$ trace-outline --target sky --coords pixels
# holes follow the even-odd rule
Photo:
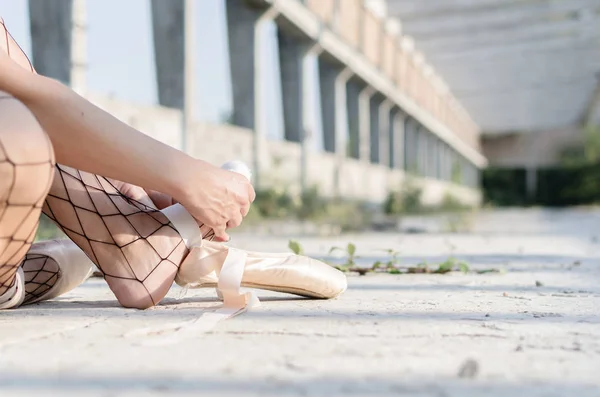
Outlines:
[[[157,104],[157,97],[149,0],[85,0],[87,19],[87,87],[90,92],[113,96],[114,98],[143,104]],[[223,0],[197,0],[195,5],[196,61],[196,102],[195,116],[199,121],[220,122],[231,112],[232,106],[225,5]],[[27,53],[31,56],[31,40],[29,29],[27,0],[0,0],[0,13],[12,34]],[[268,137],[275,140],[283,139],[283,126],[280,79],[269,79],[265,91],[268,103],[269,114]],[[275,25],[270,25],[264,33],[268,37],[265,51],[269,75],[280,76]],[[311,74],[318,91],[317,65],[315,60]],[[314,117],[320,118],[319,112],[314,112]],[[321,140],[317,139],[314,144],[318,146]],[[312,102],[318,105],[318,97]],[[314,135],[320,135],[321,131],[316,131]]]

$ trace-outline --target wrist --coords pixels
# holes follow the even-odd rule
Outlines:
[[[188,202],[188,198],[193,195],[194,186],[203,185],[203,176],[207,174],[211,165],[203,160],[196,159],[182,152],[178,152],[181,156],[175,163],[173,169],[167,173],[170,177],[165,182],[167,190],[165,192],[178,202]]]

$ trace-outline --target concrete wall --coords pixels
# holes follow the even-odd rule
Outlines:
[[[335,18],[336,2],[339,0],[306,0],[306,5],[324,22],[331,25],[335,23]]]
[[[347,0],[339,2],[339,18],[337,26],[337,31],[341,36],[344,39],[352,46],[357,47],[360,45],[361,35],[361,28],[360,30],[362,6],[360,0]]]
[[[386,32],[383,37],[382,50],[382,69],[385,74],[393,78],[395,74],[395,64],[397,52],[397,44],[396,46],[397,37],[396,36]]]
[[[363,22],[362,51],[372,64],[378,67],[380,67],[382,42],[382,21],[378,18],[369,10],[364,10]]]
[[[317,185],[324,196],[334,196],[338,184],[340,194],[344,197],[375,202],[382,202],[390,190],[400,189],[405,177],[404,171],[350,158],[343,160],[339,175],[336,172],[336,154],[324,152],[310,152],[308,163],[308,185]],[[252,151],[253,132],[249,129],[227,125],[219,125],[204,123],[194,123],[188,137],[189,152],[193,156],[218,165],[233,159],[239,159],[249,164],[253,164]],[[160,141],[177,148],[180,143],[181,125],[181,114],[179,110],[157,106],[146,106],[120,101],[97,95],[87,95],[88,99],[117,118]],[[283,187],[295,194],[300,192],[300,163],[301,149],[299,144],[286,141],[268,141],[265,161],[269,166],[264,178],[265,185]],[[439,204],[448,191],[465,204],[478,205],[481,201],[479,190],[427,178],[416,178],[415,180],[423,189],[423,202],[427,205]]]
[[[123,101],[117,101],[100,95],[86,94],[87,99],[125,123],[151,136],[156,139],[173,147],[180,149],[181,123],[181,112],[175,109],[157,106],[142,105]]]

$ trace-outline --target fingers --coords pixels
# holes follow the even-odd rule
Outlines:
[[[140,187],[134,185],[128,184],[118,181],[113,181],[115,186],[121,193],[127,197],[140,203],[150,208],[156,208],[155,204],[144,189]]]
[[[250,183],[249,185],[249,201],[250,203],[254,202],[255,198],[256,198],[256,194],[254,189],[252,185]]]
[[[206,236],[213,234],[213,229],[210,227],[204,224],[203,223],[200,227],[200,231],[203,238],[203,239],[207,237]]]
[[[243,218],[243,217],[241,213],[236,213],[238,214],[234,214],[227,223],[227,225],[226,225],[228,229],[237,227],[237,226],[241,225]]]
[[[242,217],[247,217],[245,216],[249,213],[250,207],[250,203],[249,203],[241,206],[240,211]]]
[[[144,195],[140,194],[140,195],[133,197],[128,197],[150,208],[157,208],[154,202],[146,195]]]
[[[223,235],[217,235],[212,228],[206,225],[201,225],[200,228],[201,234],[203,238],[203,239],[207,239],[219,242],[227,242],[230,240],[230,236],[226,233]],[[211,236],[213,237],[208,237]]]
[[[221,242],[229,242],[230,240],[230,238],[227,234],[226,236],[228,237],[216,237],[215,235],[214,241]]]
[[[169,196],[163,193],[156,191],[148,189],[144,189],[150,199],[159,210],[161,210],[175,204],[177,203]]]
[[[228,234],[227,234],[225,230],[225,226],[220,226],[213,228],[213,229],[215,233],[215,240],[223,242],[227,242],[230,238]]]
[[[256,194],[254,189],[251,183],[251,181],[241,174],[236,173],[235,177],[237,181],[245,185],[245,186],[247,190],[247,198],[250,203],[251,203],[255,200]],[[243,198],[246,199],[246,196]]]

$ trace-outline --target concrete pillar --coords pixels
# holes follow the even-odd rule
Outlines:
[[[396,116],[398,112],[397,108],[393,107],[389,113],[389,117],[388,121],[389,125],[387,136],[388,146],[384,148],[387,158],[387,164],[390,169],[396,168],[396,161],[397,155],[396,151],[397,143],[396,128],[397,130]]]
[[[526,169],[526,191],[529,202],[534,203],[537,195],[538,161],[538,146],[540,146],[536,144],[541,138],[538,132],[532,132],[528,144],[528,162],[525,167]]]
[[[348,82],[353,73],[350,68],[346,68],[336,75],[335,84],[335,145],[334,145],[338,159],[338,163],[341,163],[347,156],[351,155],[353,151],[351,135],[349,126],[348,97]],[[352,103],[358,104],[358,100]]]
[[[427,176],[431,178],[435,178],[436,159],[435,146],[435,137],[430,131],[427,135]]]
[[[257,54],[263,55],[263,47],[254,48],[256,44],[264,41],[264,27],[274,16],[274,11],[267,11],[262,15],[256,10],[249,7],[242,1],[225,1],[227,18],[228,38],[233,107],[232,122],[238,126],[255,130],[256,99],[263,98],[262,89],[255,90],[257,79],[261,81],[272,76],[263,76],[264,71],[255,70],[257,64],[262,65],[266,62],[262,59],[256,59]],[[256,123],[261,123],[257,119]]]
[[[154,44],[154,55],[159,104],[163,106],[182,110],[180,150],[188,151],[188,140],[189,126],[193,120],[195,76],[194,77],[195,41],[194,18],[194,0],[177,0],[171,1],[151,0],[152,29]]]
[[[163,1],[159,0],[151,0],[152,28],[154,43],[154,52],[159,105],[183,110],[185,97],[184,89],[185,85],[185,48],[184,41],[185,17],[184,13],[185,7],[184,0]]]
[[[444,159],[443,168],[444,180],[449,181],[451,181],[452,175],[452,169],[451,154],[452,150],[448,144],[444,143]]]
[[[532,202],[534,201],[537,191],[537,168],[534,166],[527,166],[526,169],[526,191],[528,199]]]
[[[321,98],[321,115],[323,131],[323,141],[325,152],[336,153],[336,78],[339,73],[333,65],[320,58],[319,63],[320,94]]]
[[[465,159],[464,161],[465,177],[465,185],[470,187],[473,186],[473,171],[472,166],[469,161]]]
[[[460,158],[457,153],[453,150],[451,150],[451,182],[458,184],[460,184],[462,179],[462,165],[460,162]]]
[[[370,162],[374,164],[378,164],[381,162],[380,149],[380,141],[381,131],[380,127],[381,123],[380,107],[384,100],[384,98],[379,95],[375,95],[371,97],[370,104],[370,136],[369,134],[370,142]]]
[[[294,142],[301,142],[303,133],[302,130],[302,118],[303,110],[302,95],[303,79],[302,62],[306,48],[306,44],[278,29],[279,56],[281,77],[282,96],[284,119],[284,131],[286,140]]]
[[[414,152],[412,164],[414,168],[414,174],[419,175],[421,171],[422,151],[421,131],[418,122],[414,121],[414,143],[413,148]]]
[[[451,182],[453,179],[453,160],[454,150],[448,145],[446,145],[447,152],[446,153],[446,157],[447,177],[447,181]]]
[[[436,172],[436,168],[435,137],[433,134],[429,133],[427,137],[427,176],[431,178],[435,178]]]
[[[434,172],[433,177],[438,180],[441,179],[441,142],[438,137],[434,137],[433,142],[433,154],[434,168]]]
[[[468,186],[470,182],[470,166],[469,162],[465,158],[461,156],[463,175],[463,185]]]
[[[368,86],[361,91],[359,95],[359,160],[366,162],[371,162],[371,142],[372,118],[378,119],[372,115],[377,116],[377,107],[375,107],[375,111],[373,113],[372,97],[374,93],[374,89]],[[377,128],[375,128],[376,132]]]
[[[398,169],[404,169],[405,165],[404,157],[405,155],[405,135],[406,115],[400,111],[396,111],[393,117],[393,128],[391,150],[391,167]]]
[[[247,84],[238,91],[238,120],[241,122],[250,122],[250,116],[245,109],[239,108],[242,103],[246,101],[243,94],[253,93],[252,103],[255,106],[249,106],[253,111],[252,117],[254,134],[253,139],[253,152],[254,186],[260,189],[262,182],[261,175],[263,170],[267,167],[269,163],[267,142],[268,114],[268,108],[267,99],[265,91],[265,82],[269,77],[266,72],[266,63],[264,54],[264,50],[266,46],[266,38],[265,31],[267,24],[272,22],[279,12],[272,7],[262,13],[254,24],[253,39],[253,57],[252,66],[253,84]],[[242,76],[239,66],[232,67],[232,84],[239,81]],[[227,5],[237,2],[226,1]],[[236,69],[235,80],[233,70]],[[236,111],[234,110],[234,120]],[[230,44],[230,52],[232,47]]]
[[[433,155],[432,146],[432,135],[428,130],[423,128],[423,136],[424,144],[423,151],[424,155],[423,162],[423,172],[426,177],[432,177],[432,160]]]
[[[253,170],[254,184],[258,189],[262,183],[261,173],[267,167],[269,158],[266,142],[268,119],[268,110],[265,92],[265,81],[273,77],[266,74],[266,60],[264,52],[266,45],[266,27],[278,15],[278,11],[272,7],[262,12],[249,7],[243,1],[225,1],[226,8],[233,106],[232,120],[234,124],[254,131],[253,142]]]
[[[392,116],[391,111],[393,104],[387,97],[380,105],[378,115],[379,123],[378,140],[378,144],[374,149],[377,151],[378,163],[385,166],[390,167],[390,159],[391,161],[390,149],[392,141],[391,135],[393,130]]]
[[[321,116],[323,127],[324,148],[328,152],[341,154],[344,156],[349,155],[351,151],[351,141],[349,132],[348,107],[348,81],[353,72],[348,68],[341,70],[321,58],[319,64],[320,91],[321,99]]]
[[[86,12],[85,0],[73,0],[72,19],[71,50],[71,69],[70,74],[71,88],[79,94],[84,95],[87,87],[86,80],[87,61]]]
[[[32,61],[38,73],[60,81],[65,84],[71,85],[72,36],[73,24],[73,0],[29,0],[29,10],[32,56]]]
[[[347,82],[346,91],[347,97],[346,97],[349,144],[349,157],[356,159],[361,159],[360,150],[360,136],[362,125],[360,98],[361,90],[359,86],[356,82],[350,80]]]
[[[302,193],[308,189],[308,178],[309,150],[311,140],[315,133],[316,127],[316,111],[314,101],[316,94],[316,86],[317,82],[314,75],[315,68],[319,55],[322,50],[320,46],[316,44],[309,48],[309,44],[298,39],[290,36],[279,30],[278,37],[284,119],[285,136],[286,140],[301,143],[301,179],[300,183]]]
[[[322,49],[319,44],[314,44],[313,46],[305,50],[302,55],[301,66],[301,77],[302,87],[301,96],[302,124],[300,133],[301,149],[301,192],[306,192],[308,188],[308,166],[310,163],[310,150],[317,125],[316,112],[318,111],[315,107],[314,99],[316,96],[316,87],[318,76],[314,76],[315,67]]]
[[[405,140],[405,170],[410,173],[414,174],[418,173],[418,133],[417,124],[414,119],[410,118],[406,121]]]
[[[440,179],[444,181],[448,180],[448,163],[447,159],[448,153],[448,148],[444,141],[440,141]]]
[[[427,137],[428,131],[419,125],[417,128],[417,140],[418,144],[417,149],[417,156],[418,170],[417,172],[419,176],[427,176]]]
[[[335,84],[335,146],[336,159],[334,183],[334,197],[338,198],[343,196],[341,189],[341,178],[342,172],[346,159],[353,150],[351,137],[349,127],[349,117],[347,104],[348,102],[348,94],[347,92],[348,82],[353,73],[350,68],[346,68],[336,75]]]

